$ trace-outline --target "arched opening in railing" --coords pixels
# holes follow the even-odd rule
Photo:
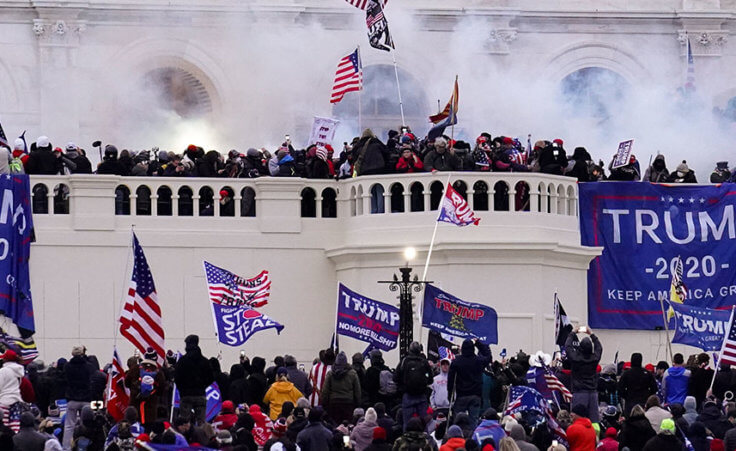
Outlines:
[[[391,200],[391,213],[402,213],[405,211],[404,192],[404,186],[400,183],[395,183],[390,186]]]
[[[442,197],[444,193],[444,184],[439,181],[434,181],[430,186],[430,210],[438,210]]]
[[[567,187],[567,201],[568,205],[567,214],[571,216],[577,216],[577,202],[575,188],[573,185]]]
[[[187,186],[182,186],[178,191],[178,216],[193,216],[193,192],[191,188]]]
[[[561,183],[557,188],[557,213],[563,215],[567,215],[567,206],[566,189]]]
[[[504,181],[499,181],[494,184],[494,211],[509,211],[509,199],[508,195],[509,191],[509,185]]]
[[[170,187],[166,186],[160,186],[157,191],[157,198],[156,202],[157,206],[157,216],[172,216],[172,191]]]
[[[489,207],[488,185],[483,181],[476,181],[473,186],[473,209],[479,211],[488,211]]]
[[[357,212],[357,204],[359,201],[356,196],[356,190],[354,185],[350,190],[350,215],[351,217],[356,216]]]
[[[456,191],[466,200],[467,200],[467,185],[464,181],[460,180],[458,180],[452,183],[453,188]]]
[[[528,184],[524,181],[518,181],[515,186],[515,211],[530,211],[530,188]]]
[[[316,193],[312,188],[306,187],[301,192],[301,217],[306,218],[316,218]]]
[[[69,187],[65,184],[57,184],[54,188],[53,204],[53,208],[54,214],[69,214],[69,196],[70,192]]]
[[[34,214],[48,214],[48,189],[45,184],[40,183],[35,185],[32,189],[32,210]]]
[[[549,213],[549,197],[547,187],[542,181],[538,186],[539,194],[539,200],[538,198],[539,206],[539,213]]]
[[[415,182],[410,185],[411,198],[410,196],[410,207],[412,212],[424,211],[424,185],[420,182]]]
[[[337,194],[335,190],[331,188],[325,188],[322,192],[321,214],[323,218],[337,218],[337,202],[336,200]]]
[[[371,214],[384,213],[385,211],[385,204],[384,195],[385,191],[384,187],[380,184],[375,184],[370,188],[371,198]]]
[[[220,214],[221,217],[235,217],[235,210],[234,191],[231,187],[227,186],[222,188],[221,188],[219,192]]]
[[[241,190],[241,216],[246,217],[256,217],[256,204],[255,200],[256,194],[254,189],[250,187],[246,187]]]
[[[203,186],[199,191],[199,216],[214,216],[214,202],[215,202],[213,189],[208,186]]]
[[[130,215],[131,211],[130,198],[130,190],[127,186],[123,185],[118,185],[115,190],[115,215]]]
[[[363,215],[364,213],[363,194],[364,196],[363,188],[362,184],[358,185],[357,189],[356,200],[356,215]]]
[[[145,185],[142,185],[137,188],[136,193],[136,216],[151,216],[151,191],[149,187]]]

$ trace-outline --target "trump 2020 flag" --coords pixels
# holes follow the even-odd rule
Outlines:
[[[479,225],[480,218],[475,217],[475,213],[470,208],[467,202],[452,186],[448,181],[444,197],[441,202],[439,215],[437,221],[450,223],[458,226]]]
[[[673,313],[675,318],[675,332],[671,342],[689,345],[707,351],[716,351],[720,349],[724,336],[728,330],[730,311],[712,309],[670,302],[670,309]]]
[[[278,334],[283,330],[284,326],[256,310],[244,305],[236,306],[229,306],[212,303],[213,314],[217,329],[217,336],[220,342],[230,346],[240,346],[248,340],[255,333],[266,329],[275,328]]]
[[[338,334],[354,338],[368,343],[374,347],[383,351],[393,350],[397,344],[399,332],[400,317],[398,308],[363,296],[347,288],[343,284],[339,284],[338,290],[337,327]]]
[[[425,292],[422,325],[432,330],[462,338],[476,338],[486,344],[494,344],[498,343],[497,322],[497,313],[493,308],[483,305],[464,301],[430,284],[426,284]]]

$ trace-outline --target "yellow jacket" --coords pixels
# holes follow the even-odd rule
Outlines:
[[[264,404],[269,404],[269,416],[272,420],[276,420],[281,412],[283,403],[289,401],[295,404],[299,398],[304,395],[289,381],[278,381],[273,383],[265,395],[263,400]]]

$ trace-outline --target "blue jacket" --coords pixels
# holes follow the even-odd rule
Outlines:
[[[497,421],[484,419],[476,428],[473,434],[473,439],[478,443],[482,443],[486,438],[491,437],[495,442],[497,449],[501,440],[502,439],[507,436],[503,427]]]
[[[670,404],[677,403],[684,404],[686,398],[688,393],[688,388],[690,375],[690,371],[685,369],[684,367],[673,366],[666,371],[663,378],[663,383],[665,395],[665,403]]]

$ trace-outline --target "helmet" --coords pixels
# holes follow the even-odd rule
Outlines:
[[[108,145],[105,147],[104,158],[106,160],[116,160],[118,155],[118,149],[113,145]]]

